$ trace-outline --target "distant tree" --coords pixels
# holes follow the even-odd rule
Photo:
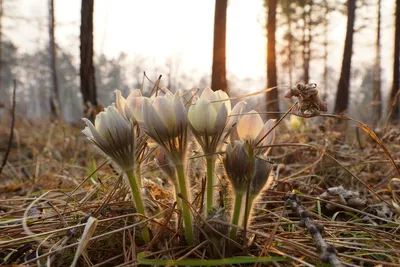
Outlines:
[[[373,103],[374,91],[374,78],[375,64],[365,67],[364,73],[362,77],[361,84],[358,97],[353,100],[352,104],[354,104],[351,108],[352,116],[359,118],[364,122],[369,124],[373,123],[374,113]]]
[[[381,0],[377,0],[377,16],[376,45],[375,43],[376,57],[374,66],[373,83],[373,90],[372,111],[373,109],[372,115],[373,125],[376,126],[379,121],[381,117],[382,108],[381,85],[381,55],[380,51],[381,43],[380,45],[381,25]]]
[[[400,69],[399,59],[400,55],[400,0],[395,0],[396,9],[395,14],[395,21],[394,44],[394,51],[393,70],[393,74],[392,89],[391,90],[389,108],[392,108],[392,118],[391,116],[392,121],[399,121],[399,101],[397,93],[400,88],[400,79],[399,81]],[[392,103],[395,105],[392,107]]]
[[[95,115],[93,114],[89,114],[89,106],[97,107],[97,96],[95,78],[95,71],[93,61],[93,20],[94,0],[82,0],[81,11],[80,43],[80,57],[81,63],[80,67],[81,89],[84,105],[84,111],[85,115]]]
[[[328,15],[330,11],[330,6],[329,8],[328,0],[323,0],[324,15],[323,26],[324,41],[323,42],[323,66],[324,64],[323,70],[324,68],[323,75],[323,82],[324,86],[322,90],[322,100],[326,100],[329,82],[328,81],[328,69],[329,71],[328,62],[328,54],[329,34],[329,24]]]
[[[352,49],[353,45],[354,25],[355,20],[356,0],[347,0],[347,25],[345,42],[342,63],[341,71],[336,98],[335,107],[334,109],[335,113],[341,113],[345,112],[348,108],[349,100],[349,90],[351,70]]]
[[[303,70],[303,82],[308,85],[310,77],[310,68],[311,52],[311,48],[310,50],[312,35],[311,36],[312,26],[313,21],[311,17],[313,4],[313,0],[300,0],[298,1],[302,9],[302,48]]]
[[[227,0],[216,0],[215,3],[214,28],[214,37],[213,52],[212,75],[212,81],[211,86],[213,90],[222,90],[226,92],[228,91],[227,81],[226,76],[226,28],[227,6]]]
[[[293,17],[294,11],[293,4],[295,4],[295,2],[291,0],[281,0],[280,2],[282,9],[283,16],[284,14],[286,18],[287,31],[284,37],[286,41],[286,47],[282,45],[282,50],[281,52],[282,56],[286,56],[285,60],[281,63],[289,70],[287,71],[289,80],[289,84],[293,84],[293,68],[294,64],[293,60],[294,50],[293,44],[295,39],[293,35],[294,33],[292,27],[293,29]]]
[[[7,94],[2,90],[5,90],[5,88],[3,88],[2,79],[2,66],[3,64],[2,59],[3,61],[2,54],[2,26],[3,18],[2,20],[4,13],[3,0],[0,0],[0,94],[1,98],[0,105],[5,105],[5,99],[7,98]]]
[[[125,70],[125,62],[128,55],[122,53],[115,59],[109,59],[103,54],[98,57],[96,61],[98,67],[96,69],[96,83],[98,102],[103,105],[108,105],[115,101],[115,96],[114,92],[116,88],[120,90],[125,97],[129,94],[130,87],[127,81]]]
[[[55,29],[54,6],[54,0],[49,0],[49,44],[50,60],[50,64],[51,68],[50,68],[52,80],[52,87],[50,101],[51,113],[53,118],[61,119],[60,108],[59,87],[58,80],[56,58],[57,58],[56,54],[55,33]]]
[[[277,86],[277,77],[276,54],[276,40],[275,36],[276,28],[276,18],[277,0],[265,0],[264,4],[267,10],[267,19],[266,23],[267,35],[267,63],[266,61],[267,69],[267,88],[271,88]],[[279,112],[279,99],[278,92],[277,88],[275,88],[266,93],[267,106],[266,106],[267,112]],[[277,118],[278,114],[271,113],[266,116],[269,118]]]

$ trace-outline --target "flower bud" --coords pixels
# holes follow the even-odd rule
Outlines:
[[[169,159],[167,154],[165,150],[163,148],[159,148],[156,153],[156,155],[155,159],[158,165],[163,172],[171,179],[172,179],[174,184],[176,184],[176,175],[174,166],[170,159]]]
[[[118,165],[125,171],[132,170],[135,162],[135,143],[134,132],[130,123],[127,122],[114,106],[110,106],[98,114],[95,119],[95,125],[90,121],[84,118],[86,125],[85,129],[82,132],[86,135],[88,139],[98,147]]]

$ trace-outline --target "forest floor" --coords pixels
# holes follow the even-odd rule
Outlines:
[[[37,266],[44,263],[50,266],[70,266],[78,249],[82,251],[77,266],[193,265],[200,263],[194,259],[205,259],[201,265],[230,265],[253,266],[256,260],[251,261],[251,257],[275,257],[275,262],[262,264],[270,266],[324,266],[324,261],[336,267],[335,258],[344,266],[400,266],[400,128],[389,127],[377,137],[361,125],[348,121],[337,128],[337,119],[326,117],[313,118],[294,125],[283,123],[277,127],[277,138],[270,156],[274,163],[274,169],[267,186],[258,200],[252,221],[246,232],[246,240],[240,239],[235,245],[222,242],[214,250],[210,242],[220,242],[223,238],[217,236],[218,241],[201,238],[196,246],[188,246],[183,243],[182,232],[174,227],[179,219],[172,211],[173,194],[169,184],[151,159],[143,168],[144,186],[146,190],[148,208],[153,216],[148,222],[154,226],[153,240],[146,244],[135,239],[141,225],[130,200],[129,188],[124,180],[105,158],[87,142],[81,132],[83,125],[75,127],[57,122],[32,122],[17,116],[13,139],[7,162],[0,176],[0,266]],[[199,165],[204,164],[201,158],[195,157],[188,165],[193,191],[199,190],[199,182],[204,176]],[[11,120],[3,117],[0,121],[0,159],[2,161],[8,146]],[[216,170],[221,191],[230,192],[228,183],[221,166]],[[97,227],[93,224],[94,233],[84,232],[89,217],[97,218]],[[196,145],[192,145],[188,154],[198,154]],[[82,239],[87,241],[85,249],[79,248]],[[302,207],[309,212],[302,214]],[[227,261],[218,261],[222,256]],[[224,223],[217,220],[213,224]]]

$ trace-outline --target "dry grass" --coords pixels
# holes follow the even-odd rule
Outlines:
[[[285,205],[284,195],[289,191],[297,193],[304,207],[310,212],[313,223],[324,226],[323,239],[337,249],[339,260],[346,266],[400,266],[400,185],[399,174],[393,164],[398,164],[400,159],[400,134],[393,131],[382,140],[387,152],[374,140],[361,129],[356,133],[357,125],[348,123],[346,131],[333,129],[335,118],[321,118],[309,120],[304,130],[287,131],[282,123],[278,128],[279,134],[271,156],[275,163],[274,175],[262,196],[258,200],[251,225],[247,230],[247,240],[227,241],[225,249],[213,239],[213,232],[206,237],[201,235],[196,246],[185,246],[181,229],[175,226],[181,221],[173,208],[170,187],[157,178],[163,176],[150,160],[144,165],[143,176],[146,180],[147,205],[154,216],[140,221],[130,200],[129,188],[118,174],[104,159],[93,147],[86,142],[80,127],[73,127],[59,123],[39,122],[29,122],[21,118],[17,118],[14,138],[8,162],[0,178],[0,265],[17,264],[32,266],[48,263],[52,266],[70,266],[73,259],[88,218],[92,216],[98,219],[97,227],[78,262],[78,266],[138,266],[138,256],[153,260],[153,265],[162,265],[158,260],[181,260],[170,264],[188,264],[184,259],[216,259],[237,256],[270,256],[286,258],[285,262],[263,263],[273,266],[322,266],[320,255],[309,231],[299,225],[300,218]],[[358,206],[348,198],[333,195],[327,198],[320,197],[328,188],[339,186],[358,194],[364,205]],[[152,225],[154,239],[148,244],[140,243],[136,237],[145,221]],[[0,149],[2,156],[7,146],[10,121],[0,117]],[[202,159],[194,158],[189,171],[193,180],[193,191],[198,191],[203,174],[196,172]],[[230,191],[223,173],[220,169],[218,174],[222,191]],[[214,227],[230,224],[220,220],[207,221]],[[220,262],[225,265],[234,265],[234,261]],[[142,264],[148,264],[144,258],[139,258]],[[319,127],[317,120],[322,122],[324,126]],[[196,223],[205,224],[199,218]],[[217,240],[224,239],[217,235]]]

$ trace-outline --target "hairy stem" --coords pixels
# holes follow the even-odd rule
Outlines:
[[[207,186],[206,203],[205,213],[205,217],[207,217],[213,206],[214,202],[214,176],[215,162],[215,158],[214,156],[210,156],[206,158],[207,168],[207,177],[206,182]]]
[[[126,172],[131,188],[134,202],[137,212],[141,214],[145,215],[145,208],[142,199],[139,186],[138,185],[133,170],[131,170]],[[149,229],[147,225],[147,224],[143,227],[142,232],[142,234],[143,238],[146,243],[150,242],[150,238]]]
[[[242,225],[247,227],[249,223],[250,214],[251,212],[253,203],[257,195],[249,195],[249,198],[247,202],[247,208],[245,209],[245,213],[243,218],[243,222]]]
[[[185,229],[185,236],[187,240],[187,241],[190,245],[194,244],[195,241],[194,236],[192,222],[192,215],[188,206],[186,203],[182,202],[181,207],[182,207],[183,217]],[[186,183],[184,168],[182,162],[175,162],[175,164],[177,172],[179,188],[179,191],[183,198],[190,203],[190,200]]]
[[[241,212],[242,204],[243,197],[244,193],[243,191],[236,191],[236,194],[234,206],[232,217],[232,224],[234,225],[238,225],[239,220]],[[237,229],[236,227],[232,227],[230,234],[230,238],[234,240],[236,240]]]

